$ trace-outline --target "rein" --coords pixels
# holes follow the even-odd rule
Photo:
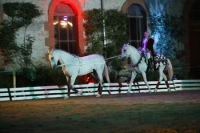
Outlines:
[[[121,56],[121,55],[118,55],[110,57],[104,60],[108,61],[116,58],[122,57]],[[57,68],[65,66],[65,64],[61,61],[63,60],[59,59],[60,61],[60,65],[57,65]],[[86,64],[82,64],[80,63],[80,59],[78,59],[79,61],[79,65],[74,65],[72,66],[77,66],[88,65]],[[73,56],[76,58],[78,56]],[[141,62],[141,59],[143,58],[141,58],[139,62]],[[100,62],[99,64],[101,64]],[[139,64],[139,63],[138,62],[138,64]],[[70,65],[70,64],[69,63],[69,65]],[[71,65],[72,65],[72,64],[71,63]]]
[[[111,60],[115,58],[117,58],[121,57],[121,55],[118,55],[105,59],[106,61]]]
[[[141,62],[142,60],[142,56],[140,54],[140,59],[139,60],[136,64],[132,65],[133,68],[138,67],[138,66]]]

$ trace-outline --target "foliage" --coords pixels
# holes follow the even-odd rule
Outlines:
[[[162,54],[173,59],[175,59],[178,48],[176,47],[178,43],[183,43],[183,27],[182,20],[183,22],[182,15],[183,14],[180,14],[174,15],[174,13],[170,11],[172,7],[172,2],[174,5],[174,0],[173,2],[160,0],[154,0],[148,1],[146,0],[146,5],[149,12],[150,26],[152,33],[152,34],[156,39],[156,41],[157,43],[155,48],[157,53]],[[181,9],[175,9],[178,10],[182,9],[180,6],[179,8]]]
[[[174,68],[178,68],[175,71],[176,75],[180,75],[178,77],[184,78],[186,75],[185,69],[182,67],[186,65],[185,64],[184,57],[185,59],[184,52],[185,54],[184,47],[184,33],[183,12],[183,8],[185,0],[180,1],[168,0],[167,1],[161,0],[146,0],[146,4],[149,14],[150,23],[149,24],[153,37],[154,35],[155,41],[155,50],[158,54],[162,54],[166,56],[171,59]]]
[[[34,41],[34,37],[30,36],[31,35],[26,35],[26,30],[29,24],[31,24],[33,19],[41,14],[39,10],[38,10],[36,6],[30,3],[18,3],[14,2],[16,3],[7,3],[3,4],[3,8],[4,12],[8,17],[2,24],[1,22],[0,35],[1,37],[0,42],[1,40],[0,48],[4,50],[5,56],[11,60],[14,63],[13,57],[17,57],[21,59],[17,60],[22,62],[18,63],[23,67],[27,67],[31,62],[32,45]],[[17,30],[23,26],[25,27],[23,44],[16,44],[15,39],[16,39],[15,34]]]
[[[102,16],[102,14],[101,10],[95,9],[87,11],[86,10],[85,17],[86,22],[84,26],[85,26],[87,39],[89,45],[88,49],[88,53],[99,53],[103,54],[103,52],[105,52],[104,54],[108,57],[114,56],[118,54],[119,54],[119,50],[124,42],[128,40],[127,29],[127,19],[126,15],[121,13],[116,10],[107,10],[104,12],[104,16]],[[106,37],[107,45],[105,49],[104,50],[106,51],[103,51],[103,36],[102,32],[103,26],[103,19],[105,19]]]
[[[102,30],[103,26],[101,25],[103,25],[102,20],[103,18],[101,14],[101,11],[97,9],[92,9],[94,10],[86,11],[85,14],[84,18],[85,20],[85,24],[84,24],[86,36],[87,36],[87,41],[89,46],[87,50],[88,53],[96,53],[103,54],[103,49]]]
[[[153,35],[156,36],[157,40],[156,41],[156,48],[155,46],[156,51],[158,54],[162,54],[166,55],[167,54],[167,50],[168,44],[169,46],[170,45],[169,48],[171,47],[170,43],[169,45],[167,41],[168,37],[169,38],[167,29],[166,29],[167,27],[165,23],[166,19],[166,2],[159,0],[153,0],[151,1],[147,1],[148,10],[149,10],[150,21],[150,25],[152,32]],[[170,51],[170,53],[172,52],[174,51]],[[173,55],[172,53],[171,55]]]
[[[5,49],[16,49],[15,42],[15,38],[14,29],[13,29],[11,24],[5,21],[2,23],[1,22],[0,35],[1,36],[0,41],[1,42],[0,44],[1,50],[2,48]]]
[[[102,14],[101,10],[97,9],[93,9],[85,12],[85,22],[84,27],[85,27],[88,45],[87,53],[90,54],[96,53],[105,55],[105,59],[114,56],[119,55],[122,44],[128,40],[127,24],[128,24],[126,15],[121,13],[116,10],[108,10],[104,11],[104,17]],[[111,71],[117,71],[121,69],[121,64],[119,59],[114,59],[110,60],[109,65],[112,69]],[[103,18],[105,21],[106,41],[106,47],[103,46]]]
[[[36,66],[38,67],[30,68],[24,68],[16,72],[16,86],[19,87],[43,86],[52,85],[60,85],[58,86],[66,85],[66,79],[62,72],[61,68],[53,69],[49,67],[43,66]],[[13,87],[13,74],[10,72],[0,73],[0,88],[9,87]]]
[[[62,69],[53,69],[49,67],[43,66],[38,66],[33,70],[27,69],[23,69],[23,70],[18,72],[18,82],[17,86],[38,86],[55,85],[66,85],[66,80],[61,70]],[[25,74],[29,74],[30,75],[25,75]],[[33,78],[28,78],[31,77]]]
[[[12,57],[13,54],[11,53],[16,53],[16,51],[18,48],[18,47],[15,42],[15,31],[10,23],[6,21],[5,20],[2,24],[1,22],[0,29],[0,47],[4,54],[4,57],[5,55],[8,59],[8,61],[10,61]]]
[[[5,3],[4,5],[3,3],[3,8],[5,13],[12,19],[13,23],[17,23],[19,26],[20,24],[22,25],[17,27],[20,27],[25,25],[26,26],[32,23],[32,19],[39,16],[41,14],[40,12],[34,4],[28,3]]]
[[[21,60],[20,60],[24,67],[27,68],[31,63],[32,65],[31,58],[32,50],[32,46],[34,41],[34,37],[33,37],[29,35],[27,35],[26,38],[26,42],[20,46],[20,51],[21,55],[20,56]]]
[[[12,73],[8,72],[7,72],[2,73],[1,71],[0,76],[0,88],[5,88],[12,87],[13,82]]]

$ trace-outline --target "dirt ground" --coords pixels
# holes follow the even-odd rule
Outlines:
[[[186,91],[182,92],[158,93],[144,94],[146,93],[137,94],[128,94],[104,96],[97,98],[93,96],[87,97],[72,97],[66,100],[62,99],[52,99],[34,100],[22,101],[4,102],[0,102],[0,133],[66,133],[94,133],[92,132],[101,133],[166,133],[200,133],[200,91]]]

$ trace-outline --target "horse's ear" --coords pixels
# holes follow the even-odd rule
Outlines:
[[[53,49],[48,48],[50,49],[48,49],[48,54],[52,54]]]
[[[126,43],[125,42],[124,47],[127,47],[128,45],[128,43]]]

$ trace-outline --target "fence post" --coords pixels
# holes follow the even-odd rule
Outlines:
[[[12,101],[12,97],[11,93],[10,88],[6,88],[8,89],[9,98],[11,102]]]
[[[16,92],[15,93],[16,89],[16,73],[17,72],[13,71],[13,84],[14,92],[14,96],[15,98],[15,94]]]

